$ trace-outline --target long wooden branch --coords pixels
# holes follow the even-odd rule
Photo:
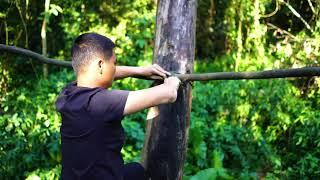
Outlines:
[[[13,46],[9,46],[2,44],[0,44],[0,52],[7,52],[21,55],[35,59],[43,63],[57,65],[59,66],[72,67],[70,61],[57,60],[55,59],[48,58],[42,55],[26,49]]]
[[[320,76],[320,67],[303,67],[305,68],[285,69],[281,69],[264,71],[250,72],[222,72],[210,73],[188,74],[176,74],[176,76],[183,81],[198,81],[221,80],[228,80],[251,79],[267,79],[276,78],[299,77],[305,77]],[[48,58],[29,50],[13,46],[8,46],[0,43],[0,52],[7,52],[21,55],[29,57],[38,60],[43,63],[51,64],[60,66],[71,67],[71,61],[65,61]],[[152,80],[160,78],[158,77],[154,77],[148,78],[140,76],[135,76],[136,78]]]
[[[269,70],[265,71],[249,72],[222,72],[212,73],[190,74],[178,74],[177,77],[183,81],[199,81],[220,80],[229,80],[250,79],[266,79],[277,78],[298,77],[305,77],[320,76],[320,67],[303,67],[305,68],[285,69]]]
[[[288,3],[283,0],[280,0],[280,2],[286,5],[289,9],[296,17],[302,21],[307,28],[308,29],[312,32],[313,32],[313,30],[309,24],[307,22],[294,8]]]
[[[270,23],[265,23],[268,25],[266,26],[272,27],[270,28],[277,30],[275,31],[282,33],[280,34],[285,34],[289,36],[291,38],[297,41],[298,39],[298,38],[289,32],[280,28],[275,25]]]

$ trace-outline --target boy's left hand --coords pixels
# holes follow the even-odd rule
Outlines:
[[[146,67],[144,67],[144,72],[143,74],[148,77],[160,76],[161,77],[164,79],[169,76],[171,75],[171,73],[165,70],[157,64],[153,64],[153,65]]]

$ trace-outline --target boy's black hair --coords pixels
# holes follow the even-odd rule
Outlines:
[[[90,63],[91,59],[96,56],[99,56],[105,60],[108,61],[113,54],[113,50],[115,46],[115,44],[108,38],[102,35],[95,33],[86,33],[81,35],[76,38],[73,44],[71,53],[72,59],[72,66],[76,74],[77,74],[81,71],[83,67]]]

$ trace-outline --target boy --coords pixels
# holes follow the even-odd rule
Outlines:
[[[124,133],[121,122],[124,116],[130,114],[161,104],[174,102],[177,96],[177,92],[180,82],[179,78],[173,77],[165,78],[170,74],[157,65],[153,65],[149,67],[136,67],[116,66],[116,57],[113,51],[115,44],[109,39],[101,35],[93,33],[87,33],[79,36],[75,41],[72,48],[72,65],[77,77],[76,81],[66,86],[62,91],[56,102],[56,108],[61,113],[62,119],[62,123],[60,131],[61,135],[62,151],[62,167],[61,178],[69,180],[75,179],[80,180],[92,180],[96,179],[101,180],[105,179],[109,180],[128,179],[137,180],[142,179],[146,179],[144,168],[138,163],[132,163],[124,166],[120,151],[124,142]],[[114,79],[120,79],[131,76],[151,76],[154,75],[164,77],[164,83],[160,85],[147,89],[135,91],[105,90],[111,86]]]

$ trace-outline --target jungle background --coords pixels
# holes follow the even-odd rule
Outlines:
[[[315,77],[266,80],[252,80],[195,82],[193,88],[193,97],[189,141],[183,179],[320,179],[320,79]],[[251,71],[310,66],[319,66],[320,46],[320,2],[316,0],[198,0],[195,72],[242,71]],[[152,58],[155,26],[156,0],[98,0],[94,1],[48,0],[39,1],[27,0],[0,0],[0,43],[26,48],[52,58],[70,61],[70,50],[73,40],[80,34],[86,32],[97,32],[109,37],[117,43],[116,51],[120,65],[144,66],[151,64]],[[55,109],[54,103],[61,89],[75,78],[72,69],[43,64],[28,58],[1,52],[0,61],[0,179],[59,179],[61,164],[59,129],[62,120]],[[126,162],[139,161],[144,139],[146,111],[126,117],[123,123],[127,139],[122,154]],[[148,87],[152,82],[130,78],[116,82],[112,88],[134,90]]]

